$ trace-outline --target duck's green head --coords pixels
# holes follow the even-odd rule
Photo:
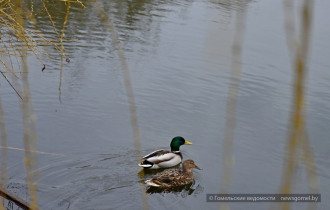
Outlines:
[[[191,142],[187,141],[182,137],[180,136],[176,136],[178,137],[174,137],[171,142],[170,147],[171,147],[171,151],[179,151],[180,146],[186,144],[188,145],[193,144]]]

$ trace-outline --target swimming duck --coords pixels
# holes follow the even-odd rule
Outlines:
[[[192,143],[188,141],[186,141],[183,137],[179,136],[173,138],[170,145],[171,149],[171,151],[165,150],[157,150],[143,157],[143,161],[139,164],[138,165],[144,168],[154,169],[163,168],[167,168],[175,166],[182,162],[182,155],[179,149],[182,144],[191,145]]]
[[[198,166],[196,166],[193,160],[189,159],[190,160],[185,160],[182,165],[182,170],[180,169],[170,169],[162,172],[155,175],[152,179],[145,181],[145,183],[151,186],[161,188],[165,188],[167,189],[190,184],[194,179],[194,175],[191,169],[194,168],[201,170]]]

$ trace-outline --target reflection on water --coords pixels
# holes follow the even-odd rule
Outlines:
[[[217,193],[222,185],[222,141],[225,131],[226,105],[232,57],[231,51],[235,30],[235,16],[246,8],[246,28],[242,50],[242,72],[236,107],[236,129],[234,135],[232,177],[230,193],[277,193],[280,185],[290,110],[292,86],[292,71],[283,28],[282,3],[277,1],[187,1],[124,1],[96,1],[111,21],[125,56],[134,96],[141,143],[142,154],[162,147],[167,148],[169,138],[179,135],[187,137],[194,144],[181,150],[185,159],[194,159],[203,169],[203,173],[195,173],[196,183],[174,192],[163,192],[147,187],[142,183],[156,172],[139,171],[137,149],[134,145],[134,135],[131,122],[130,107],[120,57],[109,28],[91,1],[85,2],[86,7],[71,3],[63,42],[66,54],[70,59],[71,63],[64,63],[61,104],[58,97],[61,56],[57,50],[49,46],[41,47],[56,59],[43,58],[46,63],[45,71],[41,72],[42,64],[32,56],[28,57],[30,91],[34,109],[38,139],[38,156],[39,163],[38,200],[41,209],[135,209],[143,207],[140,186],[147,197],[150,208],[165,209],[173,208],[188,209],[218,209],[218,203],[206,203],[206,193]],[[329,192],[329,155],[328,129],[330,120],[329,113],[329,60],[325,55],[329,55],[329,44],[330,31],[322,23],[330,17],[326,9],[330,7],[329,2],[315,2],[315,27],[311,43],[310,71],[306,83],[306,124],[313,149],[317,175],[320,181],[322,198],[319,209],[329,209],[330,201],[326,199]],[[6,119],[7,142],[9,147],[23,148],[22,120],[17,96],[7,85],[2,84],[0,91],[3,109]],[[18,150],[8,150],[8,189],[27,200],[23,159],[25,154]],[[49,21],[49,17],[41,4],[35,4],[33,9],[41,14],[26,25],[30,31],[45,33],[46,37],[60,46],[57,35]],[[59,33],[65,21],[66,7],[65,2],[53,1],[45,3]],[[308,192],[306,173],[299,164],[293,193]],[[231,209],[268,209],[269,203],[255,204],[231,203]],[[46,153],[64,154],[66,156],[53,156]],[[298,209],[302,206],[298,205],[291,208]]]

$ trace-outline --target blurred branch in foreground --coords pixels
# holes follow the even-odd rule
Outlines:
[[[307,66],[309,47],[314,1],[312,0],[304,0],[301,10],[300,16],[301,16],[300,38],[298,41],[295,36],[294,25],[295,22],[293,13],[294,4],[293,0],[284,0],[285,27],[289,49],[294,55],[294,83],[293,96],[291,115],[291,127],[289,131],[286,151],[287,159],[284,160],[284,166],[282,180],[281,193],[288,194],[292,191],[291,187],[294,181],[294,177],[298,164],[299,159],[303,157],[303,160],[306,165],[310,191],[313,193],[317,193],[319,191],[319,187],[312,150],[310,146],[310,141],[306,131],[305,108],[305,92],[304,88]],[[284,210],[290,209],[290,203],[283,203],[281,205]],[[309,209],[316,209],[316,203],[310,203]],[[297,148],[302,148],[303,156],[301,156]]]
[[[121,66],[124,82],[126,89],[127,98],[129,106],[130,114],[130,119],[133,130],[134,144],[136,151],[137,158],[142,157],[141,147],[141,143],[137,112],[133,89],[129,70],[124,50],[121,44],[117,33],[114,25],[110,18],[103,9],[97,2],[93,2],[93,7],[97,10],[99,15],[101,19],[106,25],[110,32],[111,39],[114,46],[117,51],[120,60]],[[144,184],[140,184],[140,189],[143,205],[143,209],[149,209],[147,195],[144,191]]]
[[[246,10],[247,5],[241,1],[242,7],[241,11],[236,11],[236,28],[232,48],[232,57],[231,70],[230,81],[228,89],[226,108],[226,122],[224,131],[225,131],[223,139],[223,149],[222,147],[223,155],[221,185],[220,194],[226,194],[230,192],[230,186],[232,179],[233,157],[233,149],[234,135],[236,127],[236,114],[237,100],[239,92],[239,86],[242,69],[241,63],[242,61],[242,48],[244,37],[245,28]],[[220,203],[220,209],[229,209],[228,203]]]

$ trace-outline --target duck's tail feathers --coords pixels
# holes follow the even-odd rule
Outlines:
[[[151,180],[146,180],[145,183],[151,186],[158,187],[160,187],[160,185],[155,183],[150,179]]]
[[[137,165],[144,168],[151,168],[154,164],[146,160],[142,161],[142,162]]]

